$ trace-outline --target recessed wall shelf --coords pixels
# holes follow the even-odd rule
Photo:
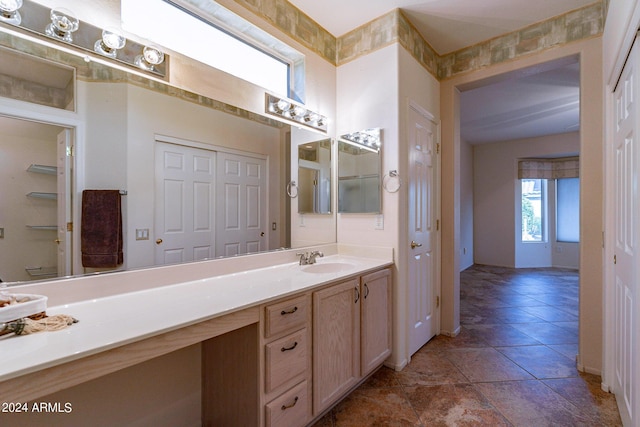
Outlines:
[[[57,230],[57,226],[55,225],[27,225],[28,228],[35,230],[53,230],[53,231]]]
[[[57,193],[37,192],[31,192],[27,194],[27,197],[52,200],[57,200]]]
[[[57,267],[25,267],[26,272],[32,277],[53,277],[58,275],[57,271]]]
[[[43,165],[35,164],[31,164],[27,169],[28,172],[38,173],[52,175],[57,175],[57,167],[55,166]]]

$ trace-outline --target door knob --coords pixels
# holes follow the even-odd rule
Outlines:
[[[266,234],[263,232],[261,232],[260,235],[262,237]]]
[[[422,247],[422,244],[416,243],[416,242],[412,240],[411,245],[411,249],[415,249],[417,247]]]
[[[160,245],[163,241],[163,240],[159,238],[159,239],[156,240],[156,244]]]
[[[56,239],[53,241],[57,244],[60,244],[61,242],[61,240],[60,239]]]

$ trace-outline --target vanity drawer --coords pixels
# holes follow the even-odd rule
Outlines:
[[[305,326],[308,319],[310,304],[309,298],[306,294],[299,297],[291,299],[271,305],[265,307],[265,336],[266,338],[291,329]]]
[[[307,382],[304,381],[266,405],[266,427],[285,426],[289,427],[304,426],[309,421],[310,413],[310,405]]]
[[[265,345],[265,392],[269,393],[297,376],[306,372],[309,368],[308,337],[308,329],[306,328]]]

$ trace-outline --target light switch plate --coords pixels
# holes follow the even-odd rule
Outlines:
[[[378,230],[383,230],[384,228],[384,216],[381,214],[379,214],[375,216],[375,229]]]
[[[136,240],[149,240],[149,229],[136,229]]]

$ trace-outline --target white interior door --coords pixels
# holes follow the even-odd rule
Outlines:
[[[71,129],[65,129],[57,135],[57,228],[58,232],[56,241],[57,245],[57,267],[59,276],[66,276],[72,274],[72,264],[71,247],[72,243],[71,210],[72,203],[71,196],[71,179],[70,152],[72,145],[72,133]]]
[[[634,414],[633,407],[637,408],[639,380],[638,367],[638,302],[637,298],[638,282],[638,267],[640,260],[638,245],[639,208],[638,199],[638,167],[640,157],[637,137],[640,127],[637,86],[640,75],[638,68],[640,64],[637,38],[614,94],[615,109],[614,168],[615,201],[614,212],[615,227],[614,284],[614,347],[615,359],[614,390],[624,425],[638,425],[640,414]]]
[[[437,249],[437,190],[438,181],[436,152],[438,141],[438,125],[427,115],[410,106],[408,113],[407,130],[409,147],[408,208],[409,266],[408,301],[410,325],[409,342],[409,355],[413,354],[437,333],[436,304],[436,293],[439,275],[436,261]]]
[[[267,205],[266,190],[267,186],[266,169],[266,160],[257,158],[228,153],[219,152],[217,158],[217,193],[220,201],[217,203],[216,250],[216,256],[231,256],[244,253],[251,253],[267,249]]]
[[[207,150],[173,144],[158,142],[156,146],[155,161],[156,186],[155,193],[155,234],[156,242],[155,261],[158,265],[213,258],[215,254],[214,206],[215,202],[215,152]]]

